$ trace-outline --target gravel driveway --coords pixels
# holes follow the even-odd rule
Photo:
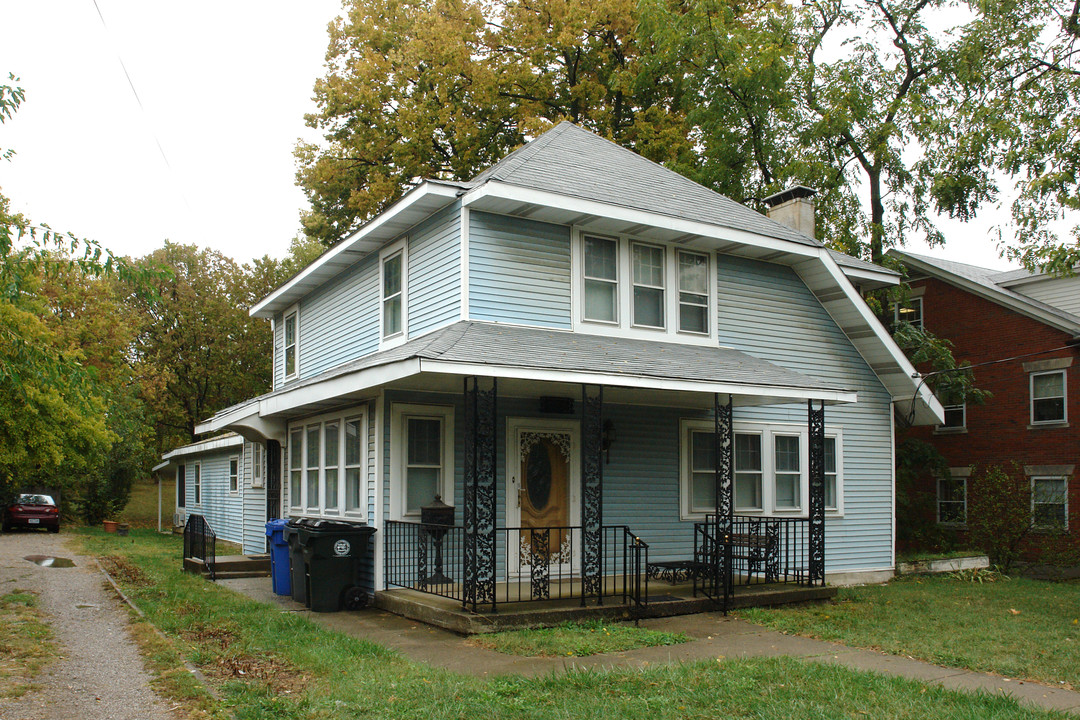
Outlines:
[[[29,532],[0,534],[0,594],[20,589],[36,591],[39,596],[39,607],[47,614],[57,642],[59,658],[50,664],[34,683],[42,688],[16,699],[0,700],[0,718],[8,720],[164,720],[176,717],[170,710],[170,704],[151,691],[139,652],[128,631],[127,611],[106,582],[92,558],[75,555],[66,547],[63,534]],[[75,562],[74,568],[44,567],[23,559],[30,554],[68,558]]]

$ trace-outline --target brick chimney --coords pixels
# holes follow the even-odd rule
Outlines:
[[[764,198],[764,202],[769,206],[767,217],[788,226],[811,237],[815,237],[815,204],[813,198],[817,194],[816,190],[800,185],[796,185]]]

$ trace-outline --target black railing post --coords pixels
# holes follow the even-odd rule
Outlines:
[[[733,425],[733,398],[729,393],[726,404],[720,404],[720,393],[714,393],[714,415],[715,491],[717,527],[713,538],[714,556],[709,568],[712,575],[714,593],[718,581],[723,583],[724,612],[728,609],[733,588],[733,571],[730,541],[734,520],[734,451],[735,439]],[[722,569],[719,562],[722,551]]]
[[[596,595],[598,604],[603,604],[602,498],[602,427],[603,386],[599,387],[595,394],[590,394],[586,385],[582,385],[582,473],[581,477],[582,497],[581,522],[582,534],[582,605],[585,605],[586,597]]]
[[[480,605],[490,604],[493,612],[496,608],[496,444],[497,381],[492,378],[490,391],[481,390],[479,378],[465,378],[465,494],[463,511],[465,527],[465,570],[463,604],[476,611]]]
[[[824,433],[825,425],[823,400],[816,409],[812,399],[808,403],[809,465],[809,515],[808,562],[809,568],[808,585],[825,585],[825,520]]]

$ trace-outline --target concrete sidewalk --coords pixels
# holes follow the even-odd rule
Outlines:
[[[1080,716],[1080,692],[983,673],[941,667],[917,660],[796,636],[786,635],[716,612],[640,621],[642,627],[683,633],[693,640],[679,645],[644,648],[625,652],[578,658],[530,658],[507,655],[473,646],[464,637],[378,610],[332,613],[312,613],[290,599],[272,594],[268,578],[222,580],[219,584],[255,599],[280,607],[283,612],[300,612],[322,626],[393,649],[413,660],[459,672],[484,677],[510,674],[537,676],[578,668],[637,668],[663,663],[732,658],[789,656],[816,662],[834,663],[852,668],[908,678],[957,690],[1010,695],[1020,701],[1040,708],[1063,711]]]

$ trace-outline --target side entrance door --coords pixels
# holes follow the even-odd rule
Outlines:
[[[551,574],[566,576],[578,566],[580,540],[575,526],[580,524],[580,462],[577,420],[512,418],[508,420],[507,487],[507,527],[519,529],[509,534],[507,540],[512,546],[507,548],[510,571],[522,574],[533,572],[533,566],[545,564]]]

